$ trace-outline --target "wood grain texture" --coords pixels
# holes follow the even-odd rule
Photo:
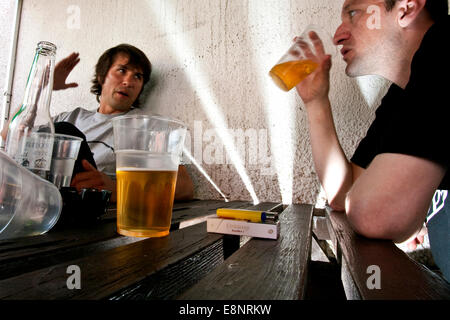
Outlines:
[[[170,299],[182,293],[223,262],[225,251],[233,252],[239,248],[240,236],[230,236],[230,240],[219,234],[207,234],[205,222],[171,232],[168,237],[147,239],[143,238],[124,237],[117,234],[114,219],[106,218],[97,225],[82,228],[66,229],[36,237],[0,242],[0,267],[2,279],[0,281],[0,299]],[[233,207],[260,210],[282,210],[282,206],[272,203],[263,203],[253,206],[247,202],[239,201],[226,203],[216,200],[181,204],[173,208],[180,213],[179,221],[194,219],[196,215],[201,217],[209,215],[220,207]],[[69,276],[66,268],[71,265],[78,265],[81,270],[81,290],[68,290],[66,282]]]
[[[164,268],[179,261],[220,240],[222,235],[206,234],[206,222],[194,226],[172,232],[169,236],[161,238],[150,238],[130,244],[105,251],[97,254],[34,271],[0,281],[0,299],[100,299],[105,298],[120,290],[138,282]],[[66,283],[68,276],[66,272],[69,265],[78,265],[81,270],[81,282],[82,288],[78,290],[68,290]]]
[[[173,299],[195,284],[212,270],[224,261],[223,252],[223,241],[217,241],[211,245],[179,262],[171,265],[149,276],[142,281],[138,282],[123,290],[107,298],[110,300],[164,300]]]
[[[184,292],[204,277],[216,267],[220,265],[226,258],[240,248],[240,243],[243,237],[230,235],[223,235],[222,240],[215,243],[178,262],[167,267],[158,272],[110,297],[108,299],[117,300],[166,299],[172,299]],[[278,204],[265,202],[257,205],[250,205],[246,202],[241,204],[237,201],[233,204],[229,203],[221,203],[219,207],[242,207],[246,209],[270,211],[279,210],[283,209]]]
[[[201,300],[214,299],[226,300],[247,299],[298,299],[303,297],[306,281],[308,261],[310,256],[311,244],[312,206],[308,205],[291,205],[280,215],[281,227],[280,236],[278,240],[259,239],[253,238],[217,268],[196,285],[178,298],[181,299],[197,299]]]
[[[115,208],[110,208],[108,214],[102,220],[83,227],[66,228],[38,236],[18,239],[0,241],[0,279],[3,279],[78,258],[142,240],[142,238],[124,237],[116,232]],[[180,223],[188,222],[183,227],[204,221],[208,215],[215,213],[216,208],[225,207],[233,208],[250,207],[251,203],[244,201],[233,201],[226,203],[219,200],[207,200],[175,203],[174,208],[171,231],[179,229]]]
[[[332,235],[341,251],[342,257],[343,274],[342,276],[349,298],[376,299],[392,300],[397,299],[413,300],[418,299],[450,299],[450,287],[447,282],[415,261],[411,259],[391,241],[368,239],[358,235],[352,230],[347,220],[345,213],[332,211],[327,212],[330,223]],[[366,272],[371,264],[380,267],[381,289],[368,289],[367,280],[374,272]]]
[[[20,239],[6,240],[0,241],[0,279],[3,279],[65,261],[72,260],[83,255],[117,246],[134,240],[125,238],[118,240],[119,236],[116,231],[116,225],[114,221],[106,221],[106,222],[95,225],[89,227],[53,232],[38,236]]]

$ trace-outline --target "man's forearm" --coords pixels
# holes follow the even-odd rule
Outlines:
[[[336,210],[345,210],[345,197],[352,184],[352,168],[345,155],[339,142],[333,120],[330,103],[328,99],[318,101],[310,101],[306,107],[308,118],[310,136],[314,163],[317,175],[326,194],[329,205]]]

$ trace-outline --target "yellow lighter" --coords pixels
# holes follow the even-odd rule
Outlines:
[[[278,218],[278,214],[273,212],[260,211],[240,209],[218,208],[216,213],[218,217],[237,220],[241,220],[253,222],[264,222],[267,220],[275,220]]]

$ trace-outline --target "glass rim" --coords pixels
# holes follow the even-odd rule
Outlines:
[[[42,137],[53,137],[54,139],[55,133],[47,132],[32,131],[30,134],[30,136],[37,137],[35,136]]]
[[[60,137],[71,138],[69,139],[79,140],[83,141],[84,139],[83,138],[71,135],[63,134],[59,133],[43,132],[42,132],[35,131],[30,133],[30,136],[39,137],[51,137],[55,138],[56,136]]]
[[[180,120],[172,118],[160,116],[156,116],[141,114],[137,115],[125,115],[116,117],[112,119],[112,122],[128,119],[156,119],[165,121],[169,123],[174,123],[179,125],[187,129],[187,125],[183,122]]]
[[[54,134],[55,138],[58,137],[69,138],[67,139],[74,140],[83,141],[83,138],[71,135],[56,133]]]
[[[175,153],[174,152],[166,151],[152,151],[145,149],[118,149],[113,151],[115,152],[113,153],[135,153],[151,155],[155,155],[159,156],[163,155],[168,156],[170,156]]]
[[[39,41],[37,45],[37,50],[48,50],[52,52],[53,52],[57,50],[57,46],[51,42],[47,41]]]

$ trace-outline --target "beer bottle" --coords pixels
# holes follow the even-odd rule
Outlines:
[[[33,62],[29,73],[22,104],[13,117],[9,125],[6,143],[6,151],[16,162],[32,171],[45,179],[50,168],[52,156],[53,144],[54,135],[55,131],[53,123],[50,117],[49,109],[53,85],[53,79],[55,63],[56,46],[50,42],[42,41],[37,44],[37,46]]]

